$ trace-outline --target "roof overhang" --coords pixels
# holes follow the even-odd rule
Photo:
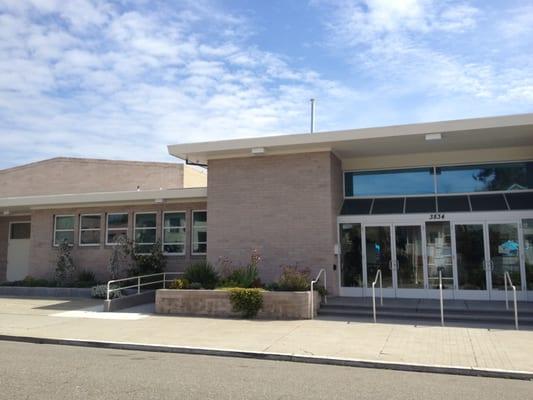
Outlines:
[[[207,187],[199,188],[168,189],[160,190],[131,191],[111,192],[104,192],[73,194],[45,195],[35,196],[9,197],[0,198],[0,216],[4,215],[18,214],[37,209],[57,208],[68,207],[96,207],[104,205],[119,205],[126,204],[130,205],[162,203],[172,203],[202,201],[206,201],[207,197]]]
[[[522,146],[533,146],[533,113],[526,114],[424,123],[338,131],[252,138],[170,145],[167,149],[171,155],[196,163],[205,163],[213,159],[251,157],[321,151],[331,151],[341,158],[364,157],[398,154],[410,154],[414,153]]]

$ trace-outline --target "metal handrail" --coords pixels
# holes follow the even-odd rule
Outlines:
[[[184,272],[161,272],[163,273],[150,274],[118,279],[108,281],[107,283],[106,300],[110,300],[110,293],[127,289],[133,288],[137,288],[137,294],[141,294],[141,287],[144,286],[151,285],[159,283],[163,283],[163,288],[166,288],[167,275],[182,275]],[[120,282],[130,281],[131,280],[136,280],[136,284],[114,288],[111,288],[111,285],[115,283]],[[149,277],[153,277],[156,276],[162,276],[162,280],[151,281],[149,282],[141,283],[141,279]]]
[[[382,278],[382,274],[381,269],[378,269],[376,273],[375,279],[372,284],[372,289],[373,309],[373,315],[374,323],[377,323],[376,312],[375,291],[375,287],[377,283],[379,277],[380,291],[380,301],[381,307],[383,304],[383,297]]]
[[[314,319],[314,285],[319,281],[321,277],[323,273],[324,281],[324,287],[327,288],[327,276],[325,271],[326,270],[322,268],[315,279],[311,281],[310,288],[310,319]],[[324,303],[327,304],[327,297],[328,296],[324,295]]]
[[[508,282],[511,287],[513,291],[513,298],[515,325],[515,329],[517,330],[519,329],[518,324],[518,319],[517,300],[516,287],[512,282],[510,275],[508,271],[505,271],[504,276],[505,297],[506,307],[507,311],[509,309],[508,298]]]
[[[441,326],[444,326],[444,320],[443,301],[443,294],[442,275],[442,271],[443,270],[439,269],[439,285],[440,305],[440,310],[441,322]]]

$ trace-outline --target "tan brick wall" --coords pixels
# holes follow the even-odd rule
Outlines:
[[[35,195],[100,192],[115,191],[131,191],[136,190],[138,185],[142,190],[165,188],[176,188],[183,187],[183,177],[184,165],[176,163],[157,163],[83,159],[57,158],[8,169],[0,170],[0,197],[26,196]],[[193,175],[196,183],[201,183],[201,177],[194,171],[188,172]]]
[[[5,281],[7,272],[7,257],[9,234],[9,226],[10,222],[17,221],[28,221],[32,218],[29,216],[17,216],[15,217],[0,217],[0,282]]]
[[[207,186],[207,170],[199,167],[189,166],[191,165],[185,165],[183,175],[183,187],[186,188],[199,187],[203,187]]]
[[[335,262],[334,247],[337,239],[335,221],[342,197],[342,176],[340,162],[337,157],[329,152],[303,154],[217,160],[209,160],[208,191],[208,259],[215,264],[220,257],[226,257],[238,264],[246,264],[253,249],[258,249],[262,257],[261,271],[262,279],[268,282],[278,278],[282,266],[290,264],[310,268],[314,276],[320,268],[326,268],[328,275],[328,290],[336,294],[336,271],[332,271]]]
[[[32,230],[30,256],[30,276],[52,279],[54,275],[57,253],[57,248],[53,247],[53,233],[54,215],[75,215],[75,243],[72,253],[78,271],[85,270],[91,270],[97,274],[98,279],[105,280],[109,278],[107,268],[108,263],[112,250],[112,246],[105,246],[105,214],[112,212],[129,212],[129,233],[131,238],[133,233],[134,217],[134,212],[152,211],[157,212],[157,237],[161,238],[162,230],[161,223],[162,211],[187,211],[187,228],[186,254],[182,256],[167,256],[167,271],[181,271],[193,260],[203,259],[205,256],[192,256],[190,235],[191,229],[191,211],[197,209],[206,209],[206,203],[195,203],[158,204],[137,206],[94,207],[82,208],[46,210],[37,210],[33,212],[31,217],[32,225]],[[102,219],[101,242],[99,246],[83,247],[78,246],[79,236],[79,215],[87,213],[101,213]]]

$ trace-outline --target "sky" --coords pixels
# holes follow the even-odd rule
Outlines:
[[[149,0],[0,0],[0,169],[58,156],[161,161],[178,161],[167,154],[167,144],[309,132],[309,98],[316,98],[316,131],[322,131],[533,112],[533,1],[399,0],[184,0],[167,1]]]

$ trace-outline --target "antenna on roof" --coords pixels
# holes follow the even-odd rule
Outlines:
[[[311,114],[310,131],[311,134],[314,133],[315,123],[315,99],[313,98],[310,99],[310,104],[311,108],[310,110]]]

